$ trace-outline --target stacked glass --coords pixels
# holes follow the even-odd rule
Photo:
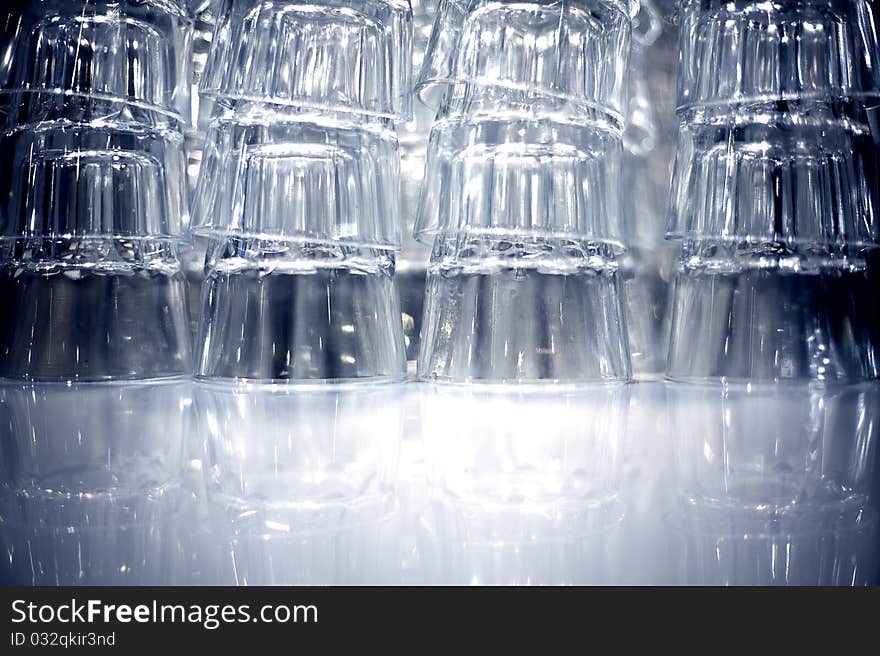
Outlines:
[[[877,191],[880,135],[869,119],[879,96],[877,5],[869,0],[704,1],[684,0],[679,4],[680,43],[679,102],[680,133],[667,236],[683,241],[674,295],[674,313],[666,376],[674,380],[783,381],[799,380],[850,382],[877,378],[880,369],[871,262],[880,234]]]
[[[430,138],[415,237],[434,240],[428,272],[418,371],[420,378],[444,382],[586,382],[627,380],[631,370],[616,259],[621,250],[618,187],[626,100],[626,70],[633,5],[623,0],[534,0],[526,2],[475,0],[441,0],[417,87],[421,99],[438,110]]]
[[[192,29],[181,0],[38,0],[4,9],[0,65],[0,199],[0,282],[5,308],[0,324],[0,377],[40,381],[133,380],[188,374],[190,370],[190,341],[178,247],[188,221],[183,128],[189,117],[189,52]]]
[[[878,135],[869,118],[879,98],[877,4],[872,0],[681,0],[678,7],[680,69],[678,91],[679,138],[667,235],[682,242],[673,295],[673,315],[666,371],[669,396],[680,423],[676,447],[680,489],[684,498],[681,527],[699,556],[708,581],[724,583],[736,568],[750,567],[763,582],[856,583],[865,577],[858,570],[877,521],[871,496],[872,411],[880,365],[875,266],[878,241]]]
[[[400,247],[399,156],[394,122],[410,118],[412,12],[408,0],[323,0],[319,2],[223,0],[216,7],[216,26],[199,91],[213,106],[193,210],[193,233],[209,239],[196,369],[199,378],[259,381],[395,380],[405,376],[405,362],[400,307],[394,275],[394,251]]]

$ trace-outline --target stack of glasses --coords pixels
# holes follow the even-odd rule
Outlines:
[[[420,239],[434,238],[429,267],[418,369],[420,378],[444,382],[586,382],[627,380],[631,369],[616,257],[621,250],[618,188],[625,109],[627,59],[634,6],[627,0],[533,0],[529,1],[441,0],[417,87],[421,99],[438,110],[431,134],[415,235]]]
[[[3,29],[0,53],[0,284],[4,309],[0,323],[0,379],[0,408],[5,416],[0,434],[0,542],[4,556],[0,580],[25,583],[161,583],[169,567],[165,546],[177,536],[176,522],[188,513],[191,496],[184,487],[184,440],[188,402],[186,377],[191,372],[190,337],[180,252],[188,222],[184,132],[189,121],[191,24],[183,0],[35,0],[6,3],[0,13]]]
[[[393,122],[410,118],[412,14],[408,0],[322,0],[318,2],[224,0],[216,5],[216,26],[199,91],[213,106],[193,210],[193,232],[209,239],[196,370],[198,378],[255,381],[397,380],[406,375],[399,297],[394,279],[394,252],[401,244],[398,142]]]
[[[875,121],[880,77],[876,6],[871,0],[792,0],[773,2],[702,0],[683,0],[678,9],[680,36],[679,106],[680,132],[668,235],[683,241],[674,295],[674,313],[666,376],[675,380],[855,382],[878,377],[880,370],[871,252],[880,238],[878,210],[878,133]]]
[[[0,290],[5,308],[0,323],[0,377],[24,380],[73,381],[146,379],[186,374],[190,371],[190,341],[178,247],[188,221],[183,128],[189,116],[189,53],[192,28],[181,0],[40,0],[14,3],[2,12],[4,32],[0,62],[0,199]]]

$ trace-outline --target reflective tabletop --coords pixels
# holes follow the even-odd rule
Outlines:
[[[0,388],[0,580],[24,585],[137,584],[230,585],[337,584],[777,584],[863,585],[877,582],[876,435],[880,418],[880,385],[695,385],[658,381],[576,387],[406,384],[285,386],[220,385],[173,381],[135,384],[3,384]]]

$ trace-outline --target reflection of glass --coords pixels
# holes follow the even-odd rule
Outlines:
[[[461,81],[474,86],[486,85],[528,94],[534,102],[556,103],[560,113],[570,117],[599,110],[608,113],[610,120],[622,122],[626,92],[624,74],[631,35],[630,14],[638,5],[627,1],[523,2],[476,0],[440,0],[435,23],[417,83],[417,91],[422,99],[436,107],[446,86]]]
[[[181,524],[193,509],[185,475],[187,423],[190,404],[189,385],[185,382],[145,384],[0,385],[0,535],[4,556],[0,577],[11,582],[36,585],[93,584],[135,584],[169,582],[180,550],[174,541],[182,539]]]
[[[839,513],[822,510],[810,515],[800,513],[790,517],[783,513],[767,516],[753,511],[717,510],[694,505],[687,507],[679,521],[682,541],[681,568],[682,583],[708,585],[820,585],[857,586],[873,584],[877,557],[875,544],[877,517],[873,509],[843,509]]]
[[[673,526],[683,535],[686,582],[717,584],[866,584],[875,566],[874,540],[876,519],[872,494],[880,402],[880,385],[754,384],[682,385],[668,384],[673,429],[676,437],[677,467],[683,508],[672,517]]]
[[[866,499],[874,472],[871,466],[880,416],[880,387],[872,385],[854,386],[816,386],[796,384],[764,385],[753,383],[695,386],[668,384],[673,413],[673,425],[678,439],[679,467],[687,497],[717,505],[744,504],[781,508],[803,505],[836,504]]]
[[[216,569],[208,577],[207,583],[259,584],[387,582],[394,557],[385,564],[386,520],[393,512],[399,446],[403,421],[403,388],[393,385],[372,387],[242,386],[198,384],[194,395],[207,476],[209,511],[202,547]]]
[[[399,558],[391,519],[385,515],[368,513],[356,521],[353,516],[339,524],[329,521],[321,527],[303,528],[294,515],[289,522],[268,519],[262,513],[250,514],[245,513],[221,519],[201,534],[210,554],[208,561],[214,570],[201,572],[200,584],[241,585],[371,585],[391,584],[398,581]],[[205,560],[204,553],[200,553],[200,559]]]
[[[77,521],[70,524],[45,524],[40,521],[20,521],[8,518],[15,513],[4,509],[0,529],[3,558],[0,562],[0,584],[38,586],[109,585],[168,585],[182,582],[188,570],[186,560],[189,553],[186,528],[191,524],[187,497],[171,492],[166,496],[155,498],[146,497],[131,505],[121,502],[115,508],[105,499],[101,504],[101,510],[89,511],[89,522]],[[59,505],[59,510],[66,516],[70,512]]]
[[[579,583],[607,581],[609,575],[608,537],[623,516],[618,497],[620,455],[629,390],[626,385],[596,386],[567,391],[524,388],[519,389],[432,387],[422,392],[422,415],[428,480],[433,502],[422,521],[423,565],[428,581],[450,583]]]

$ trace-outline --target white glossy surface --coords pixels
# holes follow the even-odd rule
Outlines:
[[[794,386],[692,386],[661,382],[577,387],[387,385],[258,387],[199,385],[183,382],[159,385],[3,385],[0,389],[0,441],[2,578],[25,584],[754,584],[861,584],[872,581],[878,553],[874,509],[876,433],[880,419],[880,386],[826,388]]]

